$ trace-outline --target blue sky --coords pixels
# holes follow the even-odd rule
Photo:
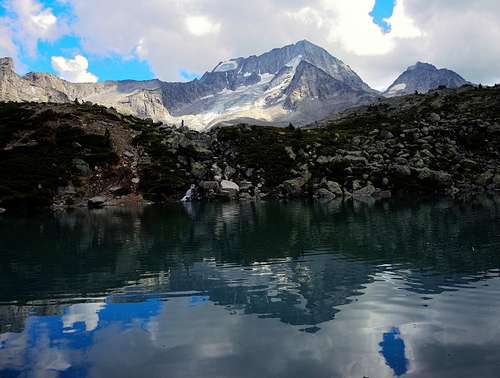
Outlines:
[[[386,32],[390,31],[390,25],[384,20],[390,18],[392,15],[396,0],[377,0],[373,10],[370,14],[376,24],[380,27]]]
[[[51,56],[62,56],[69,59],[78,54],[84,55],[88,60],[89,64],[88,71],[97,76],[99,81],[131,79],[139,80],[152,79],[155,75],[148,62],[133,56],[126,58],[115,54],[102,56],[84,50],[80,37],[70,34],[49,41],[45,40],[38,40],[36,55],[30,54],[21,46],[18,50],[18,56],[24,67],[24,71],[39,71],[56,73],[51,62]],[[370,15],[375,23],[385,31],[389,31],[389,25],[383,21],[392,15],[395,0],[376,0],[376,4]],[[70,24],[76,20],[70,6],[57,0],[38,0],[44,9],[50,9],[57,18],[67,20]],[[191,80],[200,77],[202,73],[180,67],[177,75],[184,80]],[[17,15],[6,10],[7,0],[0,0],[0,17],[6,15],[16,20]]]
[[[98,77],[99,81],[108,80],[122,80],[126,79],[143,80],[154,78],[154,74],[146,61],[135,58],[126,59],[117,55],[103,56],[92,55],[85,51],[82,46],[81,39],[76,35],[68,34],[51,41],[39,40],[37,43],[37,52],[35,56],[32,56],[19,45],[19,57],[25,67],[24,71],[43,72],[47,72],[56,73],[52,66],[51,59],[52,56],[62,56],[67,58],[71,58],[77,54],[83,54],[88,58],[89,64],[88,70]],[[50,9],[55,16],[59,18],[63,18],[71,23],[75,20],[71,7],[57,0],[39,0],[38,2],[45,8]],[[6,8],[7,0],[0,0],[0,17],[7,15],[15,20],[18,16]]]

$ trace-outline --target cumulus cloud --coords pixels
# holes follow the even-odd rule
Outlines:
[[[201,36],[212,33],[217,33],[220,29],[220,24],[214,22],[207,17],[203,16],[188,16],[185,21],[187,29],[190,33],[196,36]]]
[[[366,81],[375,88],[387,87],[403,69],[419,60],[454,69],[470,81],[490,83],[497,79],[500,71],[500,6],[497,0],[397,0],[393,15],[386,21],[391,27],[389,32],[383,32],[369,16],[376,0],[255,0],[251,2],[228,0],[187,0],[149,1],[138,6],[136,0],[64,0],[71,7],[75,17],[70,31],[81,38],[83,50],[97,56],[118,55],[125,58],[145,59],[159,78],[165,80],[179,80],[181,68],[191,72],[203,72],[212,68],[221,60],[261,53],[305,38],[323,47],[348,64]],[[56,29],[61,31],[60,20],[56,20],[35,0],[11,0],[27,25],[28,35],[35,35],[39,38],[53,38]]]
[[[54,40],[64,32],[65,28],[58,23],[58,18],[55,16],[50,8],[46,8],[39,2],[35,0],[6,0],[5,7],[11,16],[5,18],[9,24],[10,35],[18,48],[21,48],[32,57],[36,55],[37,42],[41,40],[49,41]]]
[[[98,77],[88,71],[88,60],[84,56],[80,55],[76,55],[73,59],[67,59],[63,57],[59,56],[51,57],[52,65],[54,69],[59,75],[59,76],[68,81],[78,83],[94,83],[98,81]]]

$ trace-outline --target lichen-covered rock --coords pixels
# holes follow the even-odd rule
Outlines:
[[[220,185],[218,181],[202,181],[199,183],[199,187],[203,190],[207,192],[209,191],[218,192],[220,189]]]
[[[353,192],[353,196],[356,198],[357,197],[367,197],[371,196],[376,193],[377,190],[376,189],[373,185],[368,185],[366,186]]]
[[[328,190],[324,188],[321,188],[317,190],[316,195],[319,198],[323,199],[332,200],[336,198],[336,195]]]
[[[343,195],[343,191],[341,187],[337,182],[331,181],[327,181],[325,187],[326,185],[326,189],[332,193],[337,197],[341,197]]]
[[[427,184],[433,184],[439,187],[446,187],[452,184],[452,178],[451,174],[441,171],[435,171],[428,168],[424,168],[417,171],[418,173],[418,179]]]
[[[208,167],[202,163],[196,161],[191,163],[191,172],[194,177],[198,179],[202,179],[207,175],[208,171]]]
[[[88,163],[81,159],[80,159],[76,158],[78,159],[73,159],[73,164],[74,166],[78,171],[81,176],[89,176],[91,172],[91,170]]]
[[[307,181],[305,177],[296,177],[296,178],[284,181],[282,185],[285,192],[287,194],[291,196],[299,196],[303,193],[303,189]]]

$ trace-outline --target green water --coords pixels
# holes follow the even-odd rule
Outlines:
[[[392,201],[379,204],[320,202],[194,204],[86,211],[28,217],[0,216],[0,377],[360,377],[499,377],[500,367],[500,200],[483,197],[466,204],[449,201]]]

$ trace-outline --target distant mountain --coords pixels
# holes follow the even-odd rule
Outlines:
[[[222,61],[199,79],[188,82],[165,82],[158,80],[136,81],[131,80],[94,83],[70,83],[54,75],[46,73],[29,73],[24,76],[16,75],[11,57],[0,59],[0,101],[71,102],[77,99],[116,108],[120,112],[171,124],[179,124],[183,121],[188,127],[199,130],[208,129],[216,125],[225,125],[240,122],[280,125],[286,125],[290,122],[298,126],[317,121],[348,108],[373,102],[380,98],[380,93],[372,89],[347,65],[330,54],[326,50],[303,39],[297,43],[274,49],[259,56],[242,57]],[[384,93],[387,98],[417,92],[425,93],[442,85],[453,88],[469,83],[455,72],[445,69],[438,69],[433,65],[419,62],[405,71]]]
[[[449,88],[456,88],[469,83],[458,74],[453,71],[446,69],[438,69],[432,64],[417,62],[416,64],[410,67],[397,78],[396,81],[383,93],[387,97],[391,97],[410,94],[417,92],[422,93],[426,93],[430,90],[438,88],[440,86],[445,86]]]
[[[241,120],[270,123],[301,125],[319,120],[326,116],[353,106],[370,103],[378,97],[378,92],[372,89],[348,66],[322,48],[304,40],[281,48],[277,48],[261,55],[222,61],[211,71],[206,73],[199,79],[182,83],[163,82],[159,80],[137,81],[108,81],[95,84],[77,84],[68,82],[48,73],[30,73],[22,77],[15,74],[11,58],[0,59],[0,100],[52,102],[88,101],[114,107],[121,112],[165,122],[179,124],[183,119],[187,126],[196,129],[206,129],[220,123],[233,123]]]

